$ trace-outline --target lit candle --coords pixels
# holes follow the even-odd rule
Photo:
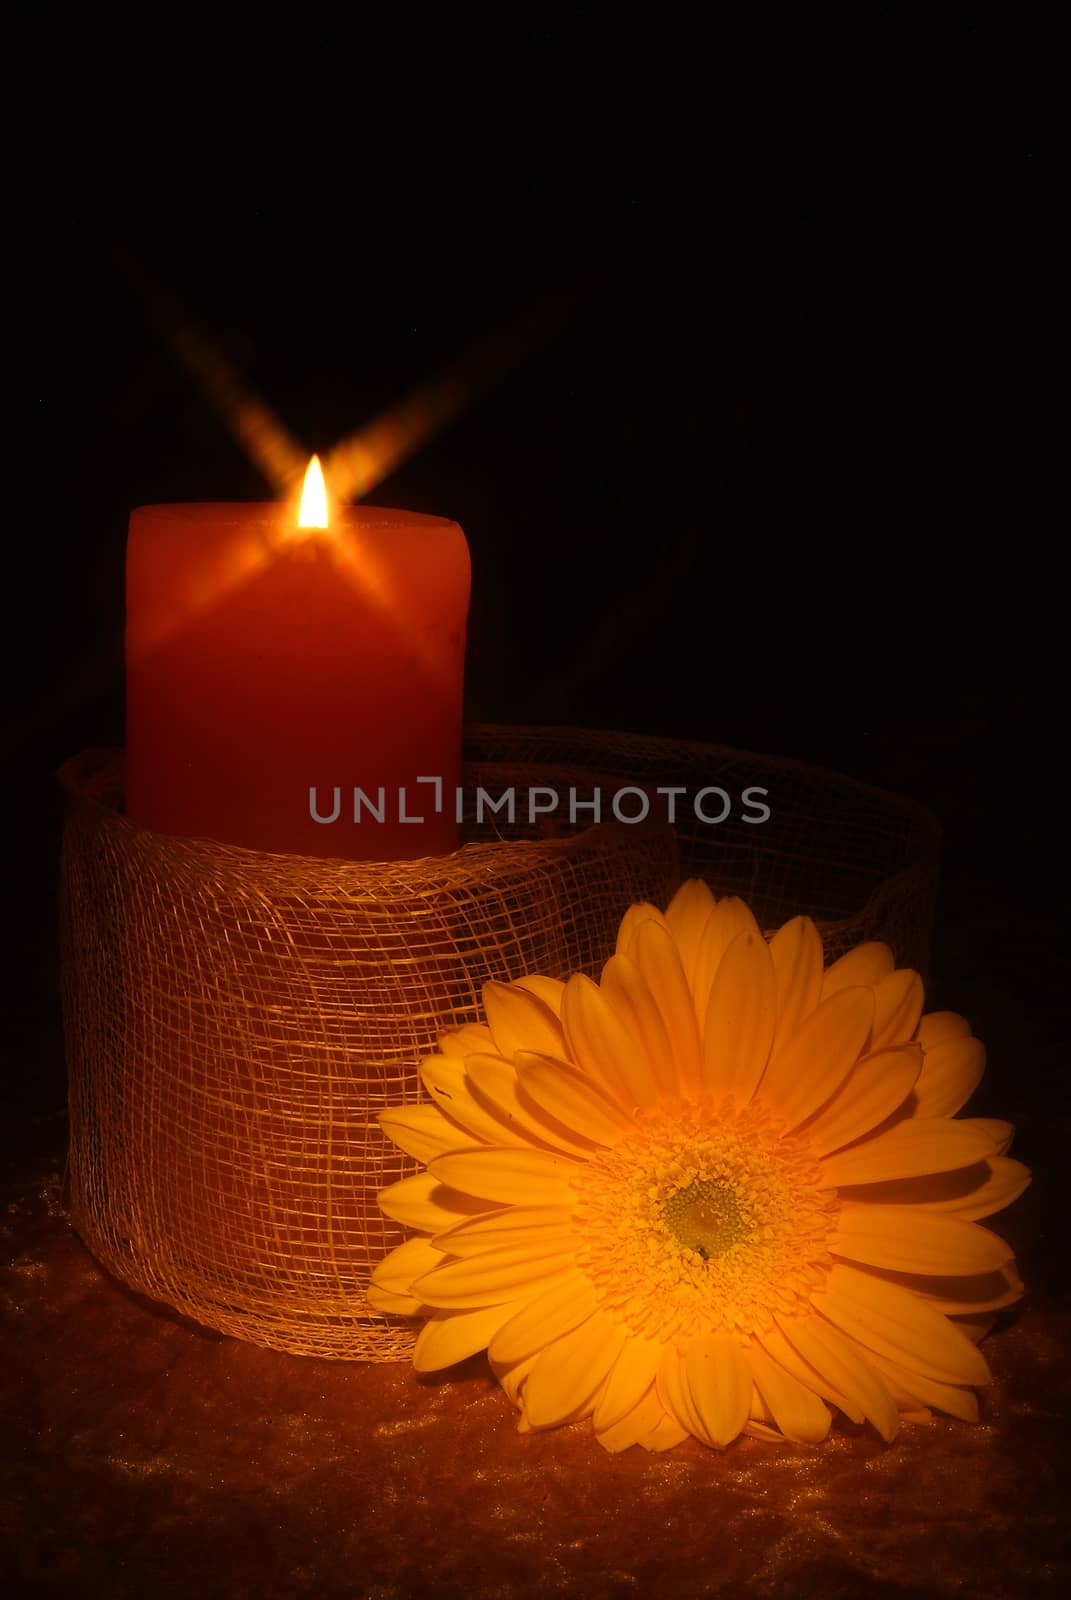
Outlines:
[[[458,845],[454,795],[460,776],[463,658],[470,575],[467,547],[460,527],[447,519],[369,507],[329,508],[317,458],[312,459],[301,508],[234,504],[163,505],[140,508],[131,517],[127,559],[127,811],[135,822],[159,832],[212,839],[267,851],[361,859],[396,859],[448,853]]]

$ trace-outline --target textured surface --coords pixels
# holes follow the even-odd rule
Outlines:
[[[514,1414],[477,1359],[449,1381],[417,1381],[407,1364],[335,1363],[281,1354],[203,1331],[132,1295],[104,1276],[72,1232],[61,1208],[58,1172],[46,1164],[9,1189],[3,1227],[12,1265],[3,1275],[5,1321],[14,1349],[0,1367],[0,1396],[9,1448],[0,1497],[6,1571],[34,1591],[113,1598],[360,1596],[367,1600],[504,1600],[508,1597],[747,1596],[838,1599],[902,1595],[995,1600],[1061,1590],[1071,1571],[1064,1558],[1068,1313],[1030,1303],[985,1343],[995,1374],[979,1428],[943,1420],[907,1429],[887,1448],[869,1431],[840,1427],[820,1449],[782,1448],[747,1439],[718,1456],[691,1441],[665,1456],[605,1456],[582,1425],[531,1438],[516,1435]]]

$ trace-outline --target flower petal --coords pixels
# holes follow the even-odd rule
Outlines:
[[[379,1207],[386,1216],[406,1227],[434,1233],[457,1223],[479,1211],[487,1209],[487,1203],[460,1194],[441,1185],[424,1171],[381,1190],[377,1197]]]
[[[657,923],[646,921],[638,926],[630,952],[641,976],[654,997],[670,1040],[672,1055],[681,1089],[685,1093],[696,1088],[700,1081],[700,1045],[695,1003],[679,954],[669,931]]]
[[[653,1103],[660,1095],[664,1098],[677,1092],[678,1079],[669,1035],[655,999],[630,957],[615,954],[606,964],[601,975],[600,989],[635,1043],[638,1063],[643,1067],[645,1103]]]
[[[528,990],[539,999],[560,1019],[561,1008],[565,985],[563,981],[540,975],[528,975],[515,981],[514,987]]]
[[[780,1329],[804,1359],[831,1384],[845,1395],[853,1406],[873,1424],[883,1439],[889,1442],[899,1430],[900,1422],[898,1410],[880,1379],[866,1361],[857,1344],[820,1316],[788,1318],[777,1315],[777,1322]]]
[[[683,883],[674,896],[665,912],[665,922],[677,946],[689,985],[693,984],[705,927],[715,908],[715,900],[707,884],[700,879],[690,879]]]
[[[416,1296],[389,1291],[371,1282],[366,1292],[367,1304],[371,1310],[381,1315],[393,1315],[407,1317],[416,1317],[425,1312],[427,1308]]]
[[[473,1096],[466,1074],[466,1058],[435,1055],[424,1058],[421,1068],[421,1079],[434,1104],[444,1115],[470,1135],[469,1144],[530,1146],[531,1140],[526,1130],[522,1130],[507,1116],[497,1114],[496,1108],[481,1103]],[[509,1070],[508,1063],[503,1063],[505,1070]]]
[[[922,1201],[923,1206],[931,1205],[968,1220],[980,1220],[995,1214],[1013,1203],[1032,1182],[1032,1175],[1029,1169],[1017,1160],[1003,1156],[994,1156],[985,1164],[987,1176],[968,1194],[931,1202]]]
[[[494,1050],[510,1060],[516,1050],[525,1049],[561,1056],[564,1050],[564,1039],[559,1018],[543,1001],[526,988],[489,981],[483,985],[483,1002],[494,1043]]]
[[[657,1341],[630,1336],[626,1341],[608,1378],[593,1419],[596,1432],[605,1432],[634,1410],[653,1387],[661,1358],[663,1346]],[[663,1410],[659,1401],[659,1416]]]
[[[889,1046],[862,1058],[852,1069],[838,1092],[809,1120],[804,1130],[816,1155],[826,1155],[870,1133],[903,1104],[912,1090],[921,1068],[922,1050],[918,1042]]]
[[[972,1221],[985,1218],[1005,1208],[1021,1195],[1031,1181],[1030,1170],[1014,1159],[1002,1156],[994,1157],[954,1171],[851,1188],[843,1186],[838,1193],[843,1201],[855,1200],[873,1205],[908,1206],[924,1212],[937,1211]]]
[[[991,1330],[996,1320],[995,1315],[990,1314],[964,1316],[958,1315],[953,1318],[954,1325],[960,1328],[971,1341],[976,1344]]]
[[[518,1407],[522,1405],[521,1389],[538,1357],[534,1354],[513,1364],[498,1363],[489,1357],[490,1364],[496,1378],[511,1404]]]
[[[430,1373],[456,1364],[485,1349],[494,1333],[511,1314],[511,1307],[500,1305],[463,1311],[437,1312],[428,1320],[417,1339],[413,1360],[415,1371],[423,1373]]]
[[[442,1055],[463,1057],[473,1053],[493,1052],[494,1047],[490,1030],[484,1024],[468,1024],[443,1032],[439,1037],[439,1050]]]
[[[618,1356],[627,1336],[625,1328],[598,1310],[585,1321],[544,1349],[529,1375],[524,1392],[525,1416],[533,1428],[553,1427],[579,1413],[592,1401]]]
[[[506,1204],[551,1205],[572,1206],[575,1197],[568,1181],[577,1164],[563,1154],[526,1148],[481,1148],[449,1153],[434,1160],[428,1168],[438,1181],[477,1197]]]
[[[388,1254],[374,1269],[371,1278],[372,1285],[386,1292],[401,1295],[412,1294],[415,1280],[443,1263],[445,1256],[422,1237],[408,1239]]]
[[[518,1205],[504,1207],[460,1221],[433,1236],[432,1244],[449,1256],[474,1257],[491,1250],[500,1250],[515,1244],[523,1245],[545,1237],[572,1235],[571,1213],[566,1207],[527,1207]]]
[[[489,1349],[490,1360],[497,1366],[513,1367],[519,1362],[535,1357],[545,1348],[587,1319],[596,1310],[596,1296],[590,1282],[581,1272],[574,1270],[547,1287],[539,1296],[514,1314],[492,1339]]]
[[[573,1267],[575,1263],[575,1246],[571,1237],[564,1242],[539,1237],[527,1247],[515,1243],[499,1249],[486,1251],[476,1257],[451,1260],[414,1281],[413,1290],[427,1305],[446,1310],[485,1307],[534,1298],[541,1288]]]
[[[703,1020],[707,1013],[711,988],[718,969],[727,950],[741,934],[749,932],[762,936],[754,915],[744,901],[734,896],[728,896],[717,903],[704,929],[699,956],[692,982],[696,1017]]]
[[[742,1431],[745,1436],[757,1438],[769,1443],[780,1444],[785,1443],[785,1436],[775,1428],[754,1420],[749,1420]]]
[[[638,930],[646,921],[653,920],[665,930],[667,926],[663,913],[650,903],[643,902],[630,906],[625,913],[620,924],[616,944],[616,954],[631,956],[633,943]]]
[[[869,1050],[875,1051],[889,1044],[906,1042],[914,1036],[922,1011],[924,991],[921,979],[918,974],[910,969],[897,969],[880,980],[875,987],[875,1014]]]
[[[705,1442],[705,1431],[697,1410],[687,1379],[684,1358],[673,1344],[664,1347],[656,1378],[656,1388],[662,1405],[668,1415],[693,1436]]]
[[[783,1367],[772,1359],[762,1347],[753,1341],[747,1352],[747,1359],[755,1385],[785,1438],[802,1443],[817,1443],[826,1437],[832,1420],[830,1409],[813,1389],[802,1384]]]
[[[522,1090],[515,1063],[508,1063],[495,1054],[468,1057],[465,1063],[466,1080],[473,1100],[484,1106],[513,1131],[514,1138],[492,1141],[499,1144],[530,1143],[537,1148],[549,1147],[584,1159],[594,1152],[593,1142],[561,1124],[540,1110]]]
[[[949,1033],[932,1043],[923,1041],[924,1054],[922,1070],[915,1088],[917,1115],[927,1117],[955,1115],[972,1095],[984,1073],[986,1058],[985,1049],[981,1042],[973,1037]]]
[[[559,1060],[525,1052],[517,1052],[516,1063],[521,1090],[558,1123],[581,1134],[584,1138],[604,1147],[613,1147],[635,1128],[635,1121],[628,1115],[580,1070]]]
[[[753,1383],[751,1402],[748,1420],[769,1425],[773,1428],[774,1418],[766,1404],[758,1388]],[[750,1366],[750,1346],[747,1352]]]
[[[723,1448],[739,1435],[749,1417],[753,1384],[751,1372],[739,1344],[726,1335],[715,1333],[696,1340],[685,1355],[685,1371],[687,1383],[706,1438],[714,1447]]]
[[[978,1397],[972,1388],[938,1382],[890,1361],[872,1352],[868,1352],[868,1361],[894,1394],[898,1388],[912,1401],[921,1406],[931,1406],[967,1422],[976,1423],[979,1417]]]
[[[887,1364],[882,1364],[879,1358],[868,1352],[868,1363],[896,1406],[902,1420],[914,1423],[927,1423],[933,1420],[933,1413],[919,1401],[916,1395],[908,1391],[896,1377],[893,1369]]]
[[[954,1037],[971,1037],[971,1028],[969,1022],[959,1014],[949,1011],[927,1013],[920,1020],[918,1037],[923,1046],[927,1050],[943,1039]]]
[[[823,999],[848,987],[875,985],[895,969],[892,953],[888,946],[880,942],[872,941],[858,945],[834,962],[824,973],[822,988]]]
[[[562,1016],[569,1053],[575,1063],[629,1113],[639,1105],[653,1103],[658,1097],[658,1085],[641,1048],[626,1027],[617,1010],[589,978],[579,973],[567,981]]]
[[[601,1428],[598,1423],[599,1406],[596,1410],[594,1425],[598,1441],[608,1452],[617,1453],[653,1438],[665,1419],[665,1412],[656,1390],[652,1384],[625,1415],[612,1424]],[[647,1448],[665,1448],[665,1446],[654,1445]]]
[[[761,1097],[793,1129],[826,1102],[842,1084],[857,1061],[870,1033],[874,1006],[872,989],[852,986],[835,992],[804,1020],[793,1036],[772,1056],[762,1082]]]
[[[770,948],[760,933],[747,931],[734,940],[723,956],[712,985],[703,1034],[703,1087],[708,1094],[718,1098],[731,1094],[740,1107],[750,1102],[767,1064],[776,1024],[776,982]]]
[[[932,1310],[951,1316],[976,1314],[1003,1308],[1016,1302],[1023,1295],[1024,1287],[1014,1262],[1009,1261],[998,1271],[976,1276],[938,1277],[889,1272],[883,1269],[869,1269],[865,1276],[879,1278],[906,1290],[922,1301]]]
[[[994,1151],[994,1132],[969,1121],[959,1122],[946,1119],[923,1119],[913,1117],[895,1125],[887,1131],[823,1159],[821,1187],[858,1185],[951,1170],[972,1165],[991,1156]]]
[[[936,1381],[964,1385],[984,1384],[990,1379],[986,1363],[975,1346],[942,1315],[911,1292],[875,1276],[838,1263],[829,1270],[825,1290],[812,1296],[812,1305],[843,1332],[868,1349]]]
[[[959,1126],[970,1127],[980,1134],[986,1133],[992,1141],[993,1146],[992,1155],[1003,1156],[1011,1145],[1015,1131],[1012,1124],[1001,1119],[983,1118],[960,1119]]]
[[[684,1441],[688,1436],[688,1432],[675,1419],[664,1412],[660,1423],[649,1433],[640,1438],[638,1442],[642,1448],[651,1452],[660,1452],[673,1448]]]
[[[803,1358],[777,1327],[772,1327],[755,1335],[755,1340],[776,1365],[783,1370],[799,1384],[835,1406],[852,1422],[860,1425],[864,1420],[864,1412]]]
[[[824,955],[821,937],[812,919],[799,915],[780,928],[769,943],[775,974],[778,1016],[774,1045],[780,1045],[818,1005],[821,999]]]
[[[425,1163],[446,1152],[471,1147],[473,1143],[472,1137],[447,1118],[437,1106],[415,1105],[385,1109],[378,1114],[378,1122],[393,1143],[416,1160]]]
[[[860,1263],[897,1271],[944,1276],[975,1275],[999,1269],[1014,1253],[1002,1239],[975,1223],[939,1212],[916,1211],[904,1206],[845,1204],[827,1246],[832,1254]]]

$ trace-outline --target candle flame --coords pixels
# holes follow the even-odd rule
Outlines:
[[[326,485],[319,457],[313,454],[306,471],[298,516],[297,527],[303,529],[326,529],[329,522]]]

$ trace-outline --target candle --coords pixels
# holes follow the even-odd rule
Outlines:
[[[313,458],[299,515],[293,507],[237,504],[162,505],[140,508],[131,516],[127,560],[127,810],[133,821],[159,832],[212,839],[266,851],[358,859],[400,859],[448,853],[459,844],[454,795],[460,776],[462,677],[470,573],[467,547],[459,525],[443,518],[369,507],[329,509],[318,462]]]

